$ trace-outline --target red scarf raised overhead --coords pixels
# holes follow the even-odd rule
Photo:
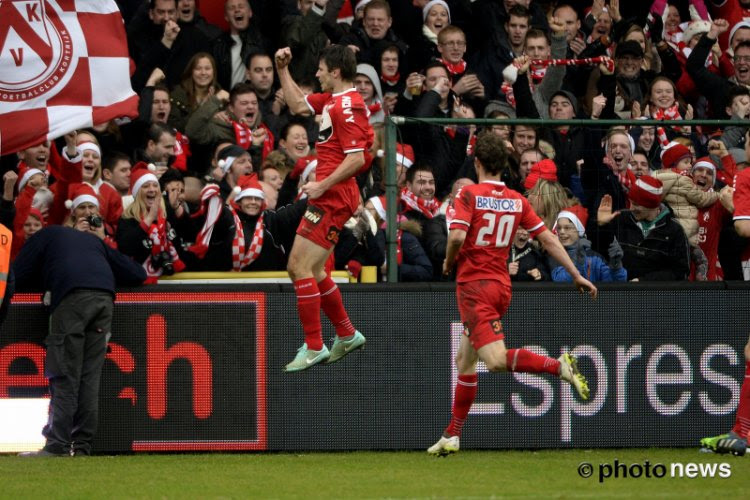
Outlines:
[[[232,246],[232,262],[233,266],[232,270],[238,272],[249,265],[257,259],[261,252],[263,244],[264,234],[264,214],[261,212],[256,223],[252,239],[248,246],[245,236],[242,222],[234,207],[230,203],[230,208],[233,216],[236,228]]]
[[[417,196],[406,188],[404,188],[401,193],[401,200],[404,204],[404,211],[407,211],[411,210],[419,212],[427,218],[432,219],[438,212],[440,207],[440,203],[434,199],[428,201],[417,197]]]
[[[214,227],[219,218],[222,209],[223,203],[218,185],[214,184],[209,184],[201,190],[201,209],[190,217],[193,218],[201,216],[205,216],[205,221],[196,239],[195,243],[187,249],[192,252],[199,258],[203,259],[209,248],[210,241]]]
[[[657,107],[654,108],[652,112],[652,117],[657,120],[682,120],[682,117],[679,112],[679,107],[676,102],[673,106],[664,109]],[[669,142],[666,132],[663,127],[658,126],[656,130],[658,139],[662,148],[665,148]],[[681,132],[683,127],[675,126],[671,128],[677,132]]]

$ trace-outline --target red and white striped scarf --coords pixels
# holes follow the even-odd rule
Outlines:
[[[431,219],[439,212],[440,204],[436,199],[426,200],[418,197],[407,188],[404,188],[401,193],[401,200],[405,205],[405,211],[413,210],[419,212],[429,219]]]
[[[616,169],[616,166],[613,161],[606,157],[603,162],[603,163],[608,166],[613,173],[617,178],[624,192],[627,193],[632,185],[636,179],[635,175],[628,167],[622,172]]]
[[[192,252],[199,258],[203,259],[209,248],[210,241],[214,227],[220,216],[223,204],[219,186],[215,184],[209,184],[202,189],[200,198],[201,204],[200,210],[190,217],[194,218],[205,215],[205,221],[196,239],[195,243],[187,249]]]
[[[159,256],[166,252],[171,259],[174,272],[180,272],[184,270],[186,266],[181,260],[174,246],[168,237],[168,227],[166,219],[160,209],[157,220],[148,229],[147,233],[152,245],[151,249],[151,253],[144,263],[143,266],[147,273],[147,277],[146,284],[154,284],[163,273],[163,267],[154,268],[152,261],[152,257]]]
[[[682,120],[682,117],[679,112],[679,107],[676,102],[674,105],[668,108],[664,109],[655,106],[651,114],[652,114],[652,118],[658,120]],[[663,149],[670,143],[665,130],[662,126],[657,126],[656,131],[659,142]],[[679,126],[674,126],[673,130],[680,133],[683,129]]]
[[[252,145],[252,129],[247,125],[241,122],[231,121],[235,134],[236,144],[248,151]],[[264,161],[268,154],[274,150],[274,136],[269,128],[263,123],[261,123],[257,126],[266,130],[266,137],[263,144],[262,153],[262,158]]]
[[[261,252],[263,246],[264,232],[264,217],[263,212],[261,212],[256,223],[253,236],[249,245],[246,245],[246,241],[242,222],[235,208],[230,203],[230,209],[233,216],[236,228],[232,246],[232,257],[233,271],[239,272],[257,259]]]

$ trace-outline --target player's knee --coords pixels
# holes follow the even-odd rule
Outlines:
[[[744,352],[745,360],[748,361],[750,361],[750,341],[745,345]]]
[[[506,371],[506,366],[505,356],[499,357],[493,357],[492,359],[485,361],[485,365],[490,372],[502,372]]]

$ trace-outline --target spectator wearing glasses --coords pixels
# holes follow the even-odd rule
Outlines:
[[[750,86],[750,42],[741,42],[735,47],[733,60],[735,69],[735,75],[727,79],[710,72],[705,63],[712,47],[720,35],[729,29],[729,23],[722,19],[715,19],[708,32],[700,39],[688,58],[686,67],[688,72],[701,94],[705,95],[716,118],[727,118],[726,108],[732,104],[727,100],[731,89],[736,85]]]

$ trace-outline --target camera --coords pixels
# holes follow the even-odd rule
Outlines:
[[[93,229],[97,228],[102,227],[103,223],[103,219],[98,215],[88,215],[85,220],[88,222],[89,226]]]
[[[174,268],[171,256],[168,252],[164,251],[157,254],[151,256],[151,264],[154,269],[161,269],[163,275],[169,276],[174,274]]]

